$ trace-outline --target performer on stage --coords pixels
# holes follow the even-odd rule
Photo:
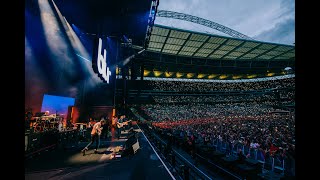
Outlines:
[[[117,138],[120,139],[122,129],[123,125],[123,116],[122,116],[117,120],[116,124],[117,126],[116,130],[117,128]]]
[[[102,130],[102,126],[107,122],[103,119],[99,121],[100,122],[95,123],[92,129],[91,134],[91,140],[89,144],[80,152],[84,153],[82,154],[85,155],[85,153],[88,149],[89,146],[93,144],[94,141],[96,141],[96,144],[94,152],[96,153],[99,151],[97,151],[99,147],[100,143],[100,137]]]

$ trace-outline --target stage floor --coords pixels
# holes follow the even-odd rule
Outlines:
[[[141,130],[136,126],[134,129],[138,134],[138,138],[140,149],[132,156],[118,158],[114,158],[112,154],[117,148],[124,144],[127,139],[125,134],[119,139],[113,139],[109,141],[101,141],[100,150],[99,148],[100,153],[95,154],[92,149],[86,152],[86,156],[82,156],[81,149],[86,146],[87,142],[80,143],[77,147],[72,148],[68,150],[58,150],[45,152],[34,158],[25,160],[25,180],[70,179],[84,180],[87,179],[101,179],[116,180],[137,179],[145,180],[149,179],[156,180],[160,180],[173,179],[166,169],[164,164],[159,160],[156,154],[148,143],[146,139],[142,134]]]

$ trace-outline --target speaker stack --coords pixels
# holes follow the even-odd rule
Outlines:
[[[137,152],[140,147],[138,139],[138,134],[132,129],[131,129],[128,134],[129,134],[128,137],[127,141],[125,142],[125,146],[124,146],[125,148],[123,152],[122,156],[133,155]]]

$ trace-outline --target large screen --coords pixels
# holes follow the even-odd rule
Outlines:
[[[44,94],[44,96],[43,98],[41,112],[44,112],[49,111],[49,114],[54,114],[56,113],[64,117],[65,118],[67,118],[68,108],[70,106],[74,106],[75,100],[75,98],[59,96]]]

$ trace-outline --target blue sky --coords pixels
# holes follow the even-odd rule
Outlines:
[[[158,10],[166,10],[179,12],[196,16],[221,24],[260,41],[273,42],[275,43],[288,44],[292,45],[295,41],[295,0],[160,0]],[[181,28],[190,30],[217,34],[227,36],[229,36],[210,28],[190,22],[180,20],[164,18],[165,17],[157,17],[155,23],[172,27]]]

